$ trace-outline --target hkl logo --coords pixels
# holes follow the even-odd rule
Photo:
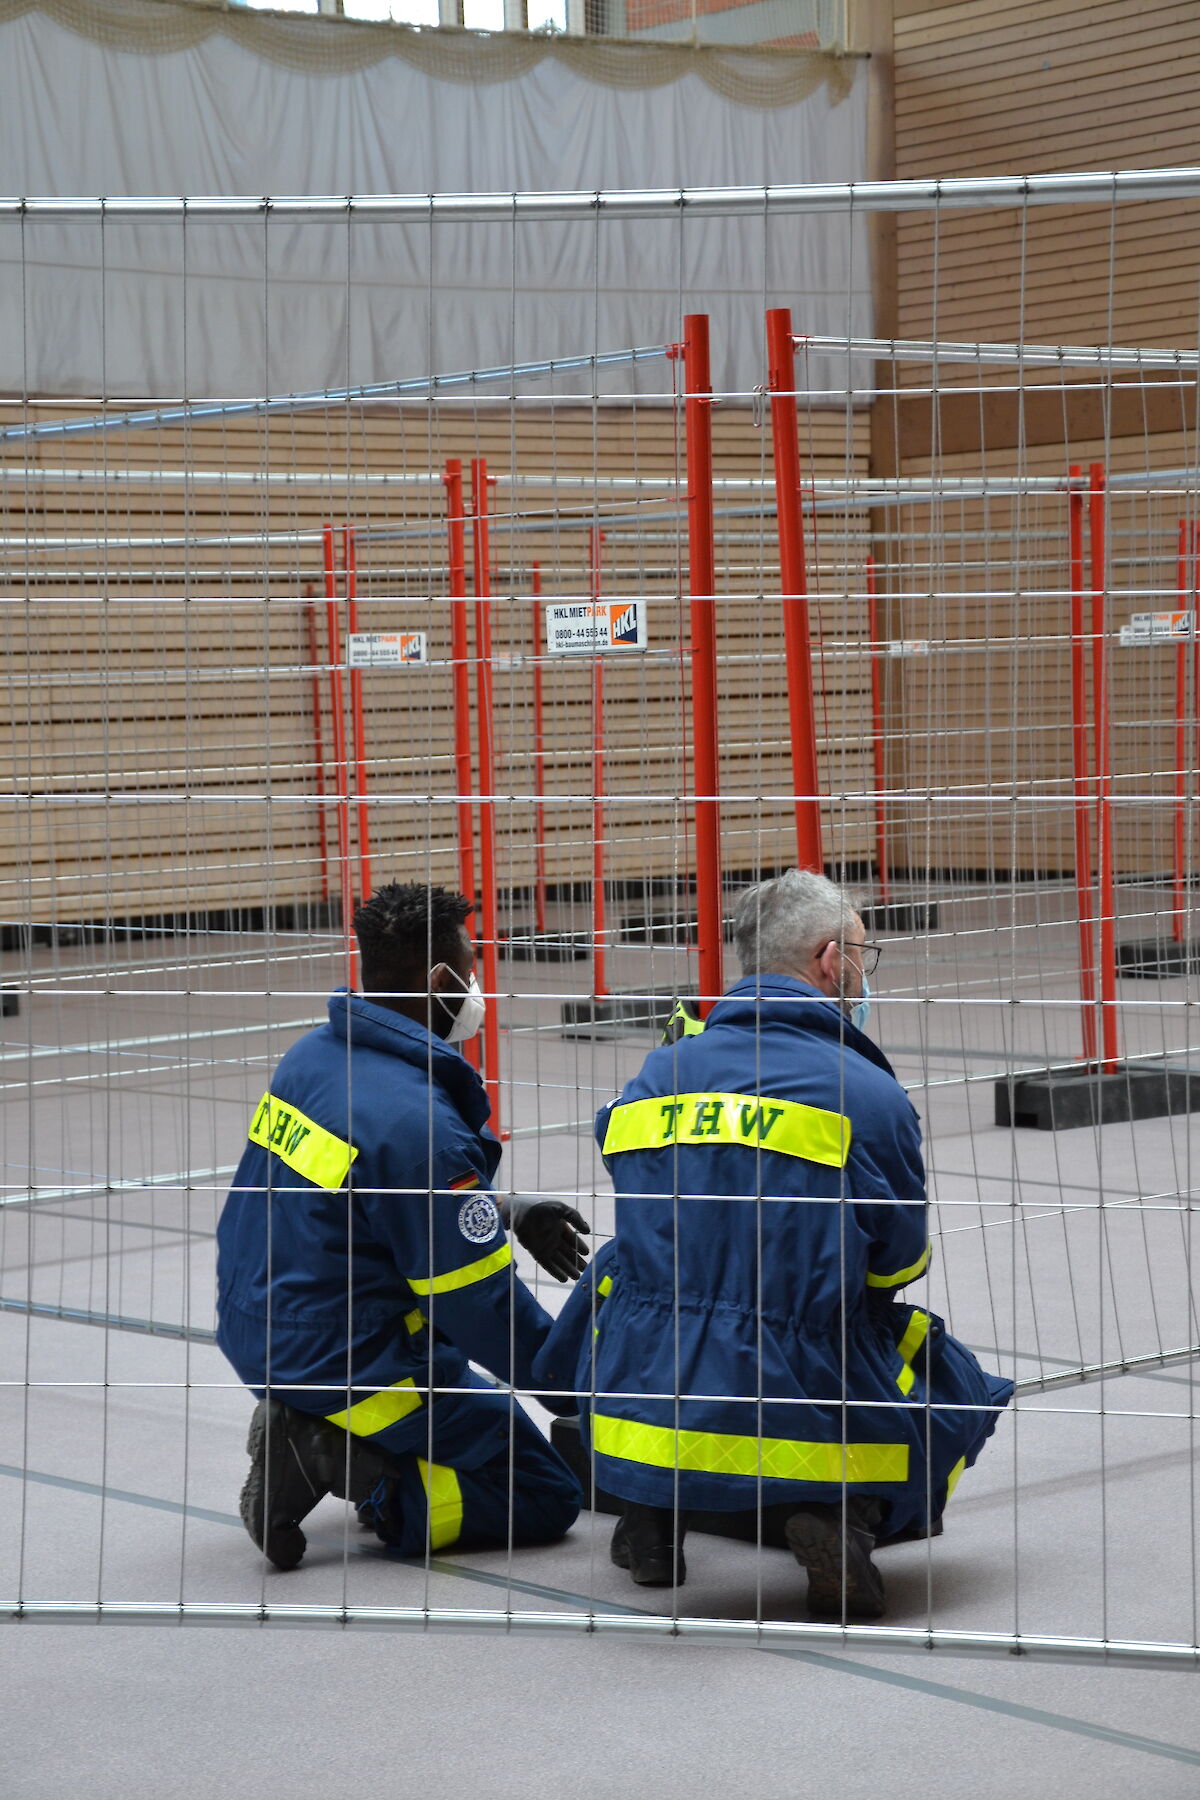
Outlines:
[[[611,606],[609,610],[610,616],[610,642],[614,644],[636,644],[638,640],[638,605],[634,602],[625,607]]]

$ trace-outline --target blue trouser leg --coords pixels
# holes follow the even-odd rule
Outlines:
[[[447,1550],[547,1543],[561,1538],[574,1522],[582,1504],[582,1490],[571,1471],[522,1410],[512,1408],[510,1448],[470,1470],[408,1454],[395,1458],[395,1468],[360,1512],[386,1544],[407,1556]]]

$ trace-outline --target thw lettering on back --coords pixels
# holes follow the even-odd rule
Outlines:
[[[311,1133],[311,1126],[296,1118],[290,1109],[281,1106],[267,1095],[261,1103],[253,1124],[253,1135],[257,1138],[265,1137],[269,1144],[292,1155]]]
[[[783,1115],[785,1109],[782,1105],[760,1104],[755,1105],[744,1103],[740,1107],[740,1128],[742,1137],[747,1140],[753,1135],[756,1142],[765,1143],[778,1119]]]
[[[723,1102],[719,1098],[697,1101],[692,1131],[698,1135],[715,1136],[720,1134],[724,1111]]]
[[[668,1101],[663,1103],[660,1110],[663,1122],[663,1141],[674,1141],[679,1117],[683,1110],[683,1103],[678,1101]]]

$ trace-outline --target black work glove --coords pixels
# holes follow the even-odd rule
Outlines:
[[[511,1195],[502,1197],[501,1208],[507,1226],[522,1245],[548,1273],[561,1282],[576,1279],[586,1266],[588,1250],[579,1233],[590,1235],[590,1226],[583,1216],[564,1201],[556,1199],[537,1199]]]

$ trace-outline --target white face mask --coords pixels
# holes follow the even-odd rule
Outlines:
[[[852,1025],[860,1031],[864,1030],[869,1019],[871,1008],[871,992],[868,980],[864,974],[861,995],[858,1000],[851,1003],[847,1009],[847,1015]]]
[[[486,1010],[486,1003],[473,972],[466,981],[447,965],[440,965],[447,967],[451,975],[466,990],[456,1013],[452,1013],[452,1023],[444,1041],[456,1044],[472,1039],[478,1033],[483,1022]],[[450,1008],[440,994],[434,995],[449,1014]]]

